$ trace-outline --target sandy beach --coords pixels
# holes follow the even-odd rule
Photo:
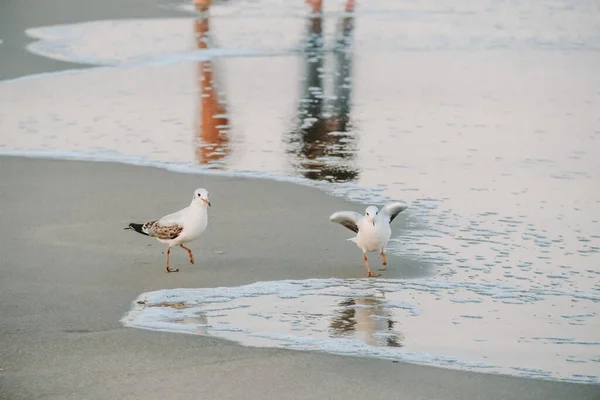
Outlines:
[[[594,109],[597,53],[518,52],[517,61],[492,51],[462,52],[463,38],[453,44],[461,58],[449,51],[413,51],[389,58],[384,46],[395,42],[393,36],[382,39],[382,47],[358,58],[354,67],[364,78],[353,88],[357,99],[353,119],[371,121],[370,132],[356,135],[346,127],[349,111],[339,121],[323,119],[327,134],[286,131],[302,102],[292,87],[312,58],[299,62],[296,55],[244,57],[234,54],[248,44],[234,27],[240,23],[257,38],[279,41],[278,35],[263,35],[260,5],[230,3],[216,13],[216,36],[231,46],[217,63],[187,59],[186,51],[196,50],[186,36],[204,29],[192,19],[189,4],[144,0],[72,1],[10,0],[0,3],[0,81],[26,77],[0,86],[1,154],[38,154],[42,157],[0,156],[0,400],[41,399],[355,399],[600,399],[600,386],[457,370],[382,359],[249,346],[211,336],[126,328],[120,321],[140,294],[163,289],[237,287],[263,281],[365,278],[360,250],[347,241],[351,232],[327,220],[333,210],[364,210],[364,202],[350,202],[353,187],[337,196],[307,185],[249,177],[255,172],[274,173],[292,170],[307,183],[362,180],[381,189],[376,177],[394,158],[396,196],[414,196],[410,209],[394,222],[393,230],[407,240],[409,248],[388,253],[389,266],[383,278],[397,281],[464,274],[466,285],[523,282],[542,291],[522,291],[523,299],[540,297],[547,302],[528,311],[565,307],[544,321],[588,336],[597,324],[597,268],[592,260],[600,251],[593,218],[597,158],[573,147],[558,161],[533,158],[537,152],[553,155],[556,148],[580,141],[584,150],[599,133]],[[197,263],[191,266],[183,249],[172,250],[171,264],[179,273],[164,273],[164,246],[156,241],[122,229],[130,222],[145,222],[186,206],[198,186],[211,191],[208,232],[191,244]],[[168,163],[196,162],[206,167],[250,174],[177,173],[155,167],[44,158],[43,154],[71,154],[91,149],[102,149],[98,154]],[[461,309],[493,312],[507,304],[470,303],[458,288],[441,301],[433,291],[428,301],[437,312],[422,318],[429,336],[421,341],[443,350],[444,334],[434,318]],[[513,147],[524,159],[520,169],[506,170],[520,162],[497,157],[493,166],[487,164],[497,146],[486,144],[486,135],[523,129],[554,135],[552,141],[533,137]],[[195,84],[209,78],[213,68],[225,77],[231,112],[205,131],[196,126],[199,109],[223,114],[204,96],[214,88]],[[52,43],[52,25],[105,20],[109,22],[77,27],[71,56],[122,63],[126,68],[94,69],[93,63],[71,63]],[[394,26],[402,16],[419,50],[438,46],[435,26],[410,21],[443,19],[444,14],[406,13],[400,6],[386,23]],[[413,126],[399,127],[405,142],[423,148],[438,146],[443,159],[418,167],[421,155],[407,146],[401,158],[394,151],[397,121],[411,115]],[[491,186],[507,185],[495,194],[498,210],[520,195],[509,217],[488,212],[494,206],[483,201],[489,176],[477,164],[502,171]],[[562,203],[543,205],[531,201],[557,192],[544,175],[549,165],[573,200],[574,210],[566,211]],[[542,248],[540,259],[561,261],[569,275],[539,267],[532,251],[512,242],[521,238],[520,223]],[[464,315],[444,322],[469,336],[497,328],[488,314],[481,321]],[[577,337],[584,344],[566,360],[596,370],[598,341]],[[281,17],[269,17],[277,30],[289,23],[285,44],[296,42],[295,29],[303,24],[303,4]],[[377,40],[377,19],[358,19],[359,48]],[[428,194],[441,185],[432,176],[456,185],[454,209]],[[184,58],[163,66],[127,65],[131,60],[164,56],[156,47]],[[529,219],[544,207],[577,226],[580,231],[569,231],[559,220]],[[50,56],[36,55],[25,48],[35,40],[24,31],[38,27],[45,36],[35,49]],[[451,84],[444,86],[433,80],[442,59]],[[388,77],[405,67],[397,82],[398,92],[388,91]],[[474,220],[464,219],[473,231],[458,226],[458,217],[483,210]],[[472,104],[482,104],[481,121],[469,121]],[[253,7],[256,15],[237,21],[235,12]],[[72,69],[79,73],[32,78],[28,76]],[[361,163],[380,152],[382,162],[361,169]],[[443,232],[458,227],[460,235],[430,233],[426,223]],[[462,127],[445,142],[433,134]],[[435,270],[444,250],[456,257]],[[509,154],[518,135],[505,137],[504,148]],[[341,62],[341,80],[346,83],[351,65]],[[489,76],[470,73],[471,64],[489,70]],[[232,118],[230,138],[217,129]],[[597,373],[578,375],[582,382],[597,382]],[[468,147],[452,146],[453,139],[463,134]],[[557,44],[578,47],[566,36],[555,40]],[[470,167],[473,179],[453,180]],[[118,43],[128,34],[140,35],[130,42],[124,40],[121,54]],[[444,116],[430,117],[440,100]],[[461,162],[453,167],[444,155],[454,154]],[[592,12],[581,24],[584,33],[594,17]],[[305,88],[328,86],[314,78]],[[535,105],[541,110],[531,120],[527,111]],[[377,93],[403,99],[397,105]],[[444,243],[445,237],[460,237],[463,242]],[[502,32],[492,47],[506,44]],[[550,119],[564,107],[566,118]],[[471,336],[464,348],[478,349]],[[508,352],[507,366],[520,358]],[[542,70],[556,81],[548,87]],[[371,254],[372,266],[380,267],[378,256]],[[520,372],[533,376],[540,371],[534,368]],[[453,16],[445,29],[455,32]],[[424,65],[432,69],[414,79]],[[421,186],[403,185],[412,178]],[[388,138],[370,133],[393,132]],[[367,73],[372,63],[379,72]]]
[[[187,398],[195,396],[224,399],[256,398],[273,399],[355,398],[388,399],[400,396],[413,399],[598,399],[598,387],[455,371],[381,360],[334,356],[316,353],[245,347],[208,337],[152,332],[121,327],[119,320],[139,293],[163,288],[228,286],[263,280],[324,277],[360,277],[364,269],[344,244],[345,232],[335,230],[317,238],[305,234],[311,229],[328,230],[327,211],[352,205],[311,188],[261,180],[184,175],[153,169],[105,163],[89,163],[1,157],[0,166],[4,176],[0,184],[2,225],[0,303],[2,318],[0,357],[0,399],[132,399]],[[195,245],[197,264],[190,267],[183,252],[172,257],[181,272],[167,275],[162,269],[162,246],[121,229],[132,219],[149,217],[187,202],[188,192],[199,185],[210,188],[213,193],[209,232],[201,243]],[[252,210],[242,222],[232,209]],[[292,215],[290,204],[301,204]],[[275,229],[281,229],[280,236],[270,234]]]
[[[4,43],[0,47],[0,56],[2,60],[2,65],[0,69],[0,79],[10,79],[27,75],[87,67],[88,65],[61,61],[37,56],[25,50],[25,45],[34,41],[24,33],[28,27],[80,22],[81,21],[128,18],[152,18],[182,16],[181,12],[158,8],[159,1],[153,0],[119,2],[115,1],[96,3],[91,1],[75,2],[68,0],[54,0],[46,2],[37,0],[14,1],[10,0],[1,3],[0,24],[0,38]]]

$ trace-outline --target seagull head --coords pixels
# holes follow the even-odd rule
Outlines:
[[[365,214],[365,218],[369,221],[371,221],[374,226],[375,224],[375,218],[378,214],[379,209],[375,206],[370,206],[366,208]]]
[[[205,204],[209,206],[211,206],[211,204],[209,200],[209,193],[206,189],[202,188],[200,188],[195,190],[192,202],[204,205]]]

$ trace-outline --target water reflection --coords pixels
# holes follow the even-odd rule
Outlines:
[[[182,319],[174,319],[170,320],[170,322],[186,324],[191,325],[198,325],[193,331],[193,333],[201,335],[209,335],[208,322],[207,315],[203,312],[196,312],[195,316],[180,318]]]
[[[226,104],[223,95],[219,93],[219,86],[216,77],[214,59],[199,61],[197,65],[197,80],[200,99],[198,103],[198,115],[196,123],[196,159],[198,163],[204,165],[208,164],[215,168],[222,168],[222,159],[230,153],[229,140],[229,119]],[[196,37],[196,45],[198,49],[209,49],[210,38],[209,18],[208,11],[210,1],[196,1],[195,9],[203,14],[194,21],[194,29]]]
[[[351,45],[354,22],[353,16],[346,16],[339,21],[333,53],[334,64],[333,95],[326,100],[324,92],[325,80],[324,58],[323,17],[312,15],[308,20],[307,39],[301,56],[306,69],[295,128],[287,135],[288,153],[294,157],[294,167],[301,172],[306,178],[339,182],[352,181],[358,179],[359,171],[354,164],[356,149],[356,135],[351,131],[350,114],[352,81],[351,77],[352,63]],[[348,1],[346,8],[347,13],[353,11],[353,1]]]
[[[335,314],[330,325],[330,332],[335,337],[354,337],[360,339],[370,345],[377,346],[403,347],[404,338],[401,332],[395,330],[397,323],[391,316],[390,312],[386,309],[381,301],[374,297],[365,297],[349,298],[344,300],[339,303],[340,308]]]

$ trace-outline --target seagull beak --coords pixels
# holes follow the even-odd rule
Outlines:
[[[130,227],[126,227],[126,228],[123,229],[125,230],[132,230],[134,229]]]
[[[210,207],[211,206],[211,202],[208,200],[204,200],[206,204]]]

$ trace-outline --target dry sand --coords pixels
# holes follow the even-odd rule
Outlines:
[[[338,277],[363,277],[364,271],[357,253],[343,239],[349,235],[326,220],[330,210],[358,207],[314,189],[273,181],[178,174],[156,169],[110,164],[0,157],[0,223],[1,227],[0,298],[0,399],[177,399],[182,398],[255,399],[375,398],[444,399],[599,399],[599,386],[562,383],[456,371],[388,361],[273,349],[249,348],[209,337],[154,332],[124,328],[118,322],[139,293],[162,288],[232,286],[263,280]],[[197,265],[188,265],[185,252],[174,252],[173,263],[182,271],[167,275],[163,270],[163,246],[143,236],[122,230],[128,222],[159,216],[187,203],[194,187],[205,186],[213,193],[208,234],[192,245],[196,255]],[[398,257],[391,259],[391,264],[403,263]],[[319,234],[306,235],[311,228]]]

